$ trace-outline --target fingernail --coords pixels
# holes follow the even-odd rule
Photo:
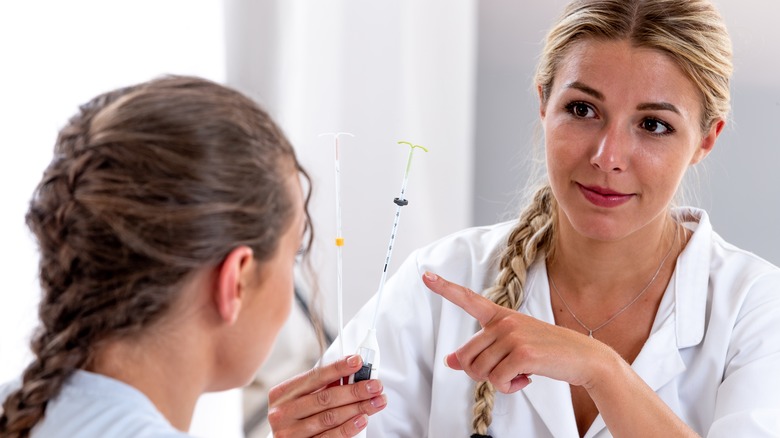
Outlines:
[[[448,364],[447,360],[447,356],[446,354],[443,358],[443,362],[445,367],[449,369],[451,367]]]
[[[365,427],[367,425],[368,419],[366,415],[362,415],[353,421],[356,428],[361,429]]]
[[[382,396],[375,397],[370,400],[371,405],[375,408],[379,408],[383,407],[387,404],[386,397],[385,395],[380,395]]]
[[[381,382],[377,381],[369,381],[366,385],[366,390],[370,393],[376,393],[381,392],[382,388],[382,386]]]
[[[351,367],[355,367],[359,365],[361,359],[359,355],[352,355],[347,358],[347,365]]]
[[[424,274],[425,277],[430,281],[434,281],[438,280],[438,276],[435,274],[428,271],[427,270]]]

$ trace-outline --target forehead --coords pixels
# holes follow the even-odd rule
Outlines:
[[[701,96],[694,84],[673,59],[667,54],[659,50],[631,45],[628,41],[607,41],[587,39],[573,43],[560,61],[554,80],[552,94],[566,90],[567,86],[574,82],[580,82],[601,93],[607,102],[624,102],[632,106],[639,103],[656,102],[668,102],[685,111],[695,120],[701,109]]]

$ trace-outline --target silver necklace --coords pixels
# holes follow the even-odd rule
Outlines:
[[[625,311],[639,299],[649,288],[654,282],[672,251],[677,240],[677,233],[675,233],[675,238],[668,251],[661,261],[658,267],[649,282],[644,287],[635,297],[635,298],[623,307],[603,323],[592,329],[586,325],[577,317],[563,298],[558,289],[551,275],[549,279],[554,291],[569,313],[581,327],[588,331],[588,336],[593,338],[593,333],[599,330],[607,325]]]

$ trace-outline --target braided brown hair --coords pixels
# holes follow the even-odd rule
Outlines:
[[[39,309],[40,324],[30,344],[35,358],[23,373],[21,388],[6,397],[0,422],[0,435],[11,438],[26,437],[44,415],[48,401],[57,395],[68,377],[76,370],[88,367],[100,342],[136,334],[159,321],[175,301],[180,284],[196,269],[220,263],[236,246],[248,245],[259,262],[270,258],[295,212],[287,178],[296,171],[305,176],[287,139],[267,114],[249,99],[234,90],[200,78],[171,76],[102,94],[84,105],[59,133],[52,160],[34,194],[27,215],[27,224],[37,238],[40,254],[39,275],[43,293]]]
[[[731,43],[724,22],[709,0],[572,0],[548,34],[535,76],[535,82],[540,88],[541,105],[546,105],[551,92],[558,67],[573,43],[584,39],[625,40],[636,46],[656,49],[671,57],[699,90],[702,100],[701,130],[706,132],[715,119],[726,119],[730,105],[729,81],[733,69]],[[535,196],[510,235],[500,261],[500,270],[495,285],[486,292],[487,296],[500,305],[517,310],[522,302],[527,269],[538,256],[552,257],[557,217],[557,207],[550,186],[545,186]],[[476,386],[473,425],[476,435],[486,436],[491,420],[495,390],[489,382],[480,382]]]

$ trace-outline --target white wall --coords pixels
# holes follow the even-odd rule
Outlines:
[[[228,83],[246,92],[266,107],[283,127],[312,178],[315,188],[312,208],[317,240],[312,256],[318,269],[326,317],[331,327],[335,327],[335,198],[333,140],[317,136],[322,132],[349,131],[356,137],[341,139],[342,202],[343,206],[345,318],[351,317],[377,290],[395,211],[393,201],[400,189],[408,148],[395,144],[400,139],[429,147],[430,153],[415,152],[407,195],[410,205],[403,208],[390,273],[415,248],[468,225],[471,217],[473,109],[476,27],[476,1],[470,0],[367,2],[359,0],[312,2],[305,0],[231,0],[226,2],[228,26]]]
[[[0,382],[17,376],[31,358],[28,348],[29,336],[35,324],[39,291],[36,278],[37,255],[32,239],[24,224],[24,217],[31,194],[50,158],[57,131],[76,110],[78,106],[100,92],[149,79],[164,73],[193,74],[219,81],[224,81],[224,39],[221,2],[215,1],[164,0],[138,0],[131,2],[115,2],[79,0],[61,1],[52,0],[34,2],[12,1],[0,3],[0,135],[4,157],[0,162],[0,275],[3,285],[0,295]],[[234,428],[215,424],[208,415],[197,414],[192,431],[208,436],[240,436],[240,396],[233,394],[204,399],[205,410],[218,415]]]
[[[780,136],[776,128],[780,115],[780,27],[775,23],[780,14],[780,2],[776,0],[715,0],[724,18],[733,41],[735,70],[732,85],[733,118],[720,138],[713,152],[704,162],[699,174],[699,205],[709,210],[715,230],[732,243],[760,255],[776,264],[780,264],[780,245],[773,228],[780,222],[779,194],[780,175],[776,167],[780,161]],[[532,85],[534,68],[546,31],[563,9],[566,0],[535,1],[532,9],[526,3],[510,0],[492,0],[479,2],[479,27],[476,119],[474,223],[483,224],[515,216],[521,206],[514,197],[526,180],[538,105]]]
[[[388,271],[391,275],[412,250],[470,224],[473,177],[472,153],[476,23],[475,0],[408,0],[370,3],[360,0],[330,0],[322,3],[305,0],[227,0],[226,5],[227,33],[227,82],[250,95],[267,108],[289,136],[314,185],[311,207],[316,239],[311,256],[317,272],[321,308],[330,331],[337,332],[335,216],[334,140],[317,136],[322,132],[347,131],[356,136],[341,138],[340,154],[344,248],[344,314],[346,322],[377,291],[396,207],[392,199],[398,196],[409,147],[396,145],[400,139],[429,147],[430,153],[415,152],[406,196],[410,204],[401,210],[400,223]],[[273,355],[261,371],[260,383],[272,384],[313,364],[311,352],[318,352],[307,327],[294,326],[294,319],[284,328]],[[353,352],[357,345],[344,345],[345,353]],[[309,354],[296,354],[304,344]]]

